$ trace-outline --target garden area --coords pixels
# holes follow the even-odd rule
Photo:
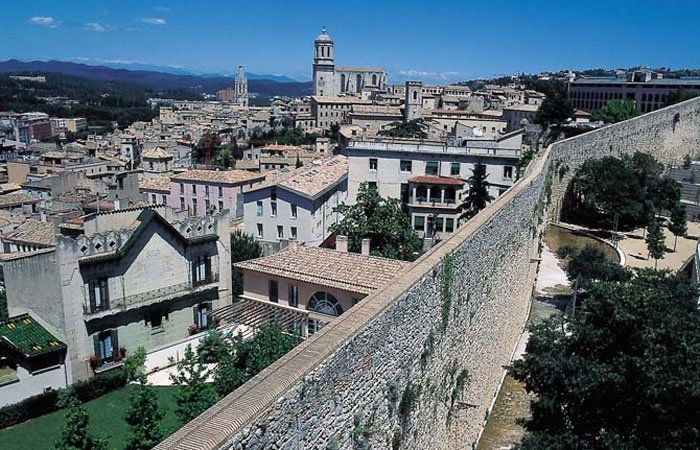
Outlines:
[[[130,427],[125,420],[131,394],[139,386],[129,385],[94,400],[89,401],[84,404],[90,418],[90,432],[94,435],[105,439],[108,449],[123,449],[130,434]],[[41,450],[53,448],[54,442],[61,434],[66,422],[66,410],[60,410],[0,431],[0,447],[15,450]],[[176,387],[168,386],[149,386],[156,394],[159,406],[166,412],[161,422],[161,426],[164,432],[169,435],[180,427],[181,423],[175,414],[175,393]]]

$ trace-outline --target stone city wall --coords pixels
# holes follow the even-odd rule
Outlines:
[[[156,449],[347,449],[356,448],[397,449],[433,449],[470,448],[475,441],[526,318],[534,275],[533,257],[537,255],[548,184],[553,182],[552,199],[558,202],[570,174],[584,159],[635,150],[649,151],[666,163],[680,160],[686,153],[697,154],[700,124],[700,98],[555,144],[540,155],[527,172],[527,176],[453,235],[423,256],[393,283],[382,288],[234,392],[160,444]],[[569,166],[569,172],[559,176],[560,167]]]

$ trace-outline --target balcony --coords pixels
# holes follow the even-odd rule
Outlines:
[[[219,273],[212,273],[204,280],[194,282],[190,280],[178,284],[151,290],[140,293],[110,299],[108,309],[91,311],[89,298],[84,298],[83,311],[85,320],[93,320],[120,313],[127,310],[165,301],[210,290],[218,287]]]
[[[437,208],[446,209],[458,209],[459,205],[455,199],[451,198],[447,198],[443,199],[439,198],[431,198],[415,196],[410,196],[407,204],[410,207]]]

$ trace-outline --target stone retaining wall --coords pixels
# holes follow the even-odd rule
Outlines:
[[[558,170],[565,165],[574,170],[584,159],[638,149],[654,153],[665,162],[681,159],[686,153],[697,154],[700,125],[700,98],[651,113],[634,120],[554,144],[540,156],[522,180],[452,236],[428,252],[393,283],[372,294],[347,313],[160,444],[156,449],[346,449],[371,447],[377,449],[470,449],[484,422],[486,412],[526,318],[534,272],[533,256],[537,256],[547,184],[553,182],[552,196],[555,202],[562,196],[568,172],[559,179]]]

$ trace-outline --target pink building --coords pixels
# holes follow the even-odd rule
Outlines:
[[[244,189],[264,180],[266,175],[240,170],[190,170],[170,177],[159,177],[144,181],[140,186],[140,191],[146,195],[147,201],[153,204],[164,204],[177,210],[188,210],[191,215],[201,216],[228,209],[232,218],[242,216],[243,211],[241,194]]]

